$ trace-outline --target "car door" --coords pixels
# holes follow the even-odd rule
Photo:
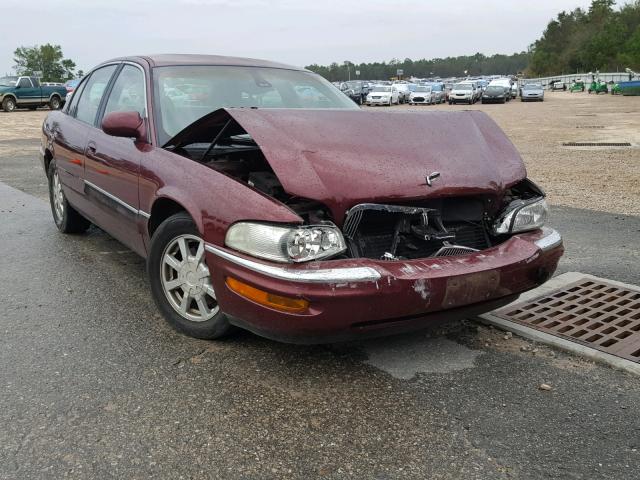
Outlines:
[[[123,243],[139,253],[144,253],[144,245],[139,229],[139,209],[138,180],[140,169],[141,156],[148,146],[148,142],[137,142],[130,138],[118,137],[107,135],[100,127],[103,117],[114,112],[137,111],[144,120],[147,116],[145,75],[142,67],[124,62],[105,94],[96,121],[96,128],[91,129],[87,139],[85,171],[85,190],[95,208],[101,210],[105,229]]]
[[[50,126],[51,130],[50,134],[53,139],[54,149],[54,157],[59,171],[59,175],[67,196],[72,205],[93,220],[95,220],[85,195],[84,174],[85,157],[84,155],[88,134],[93,127],[97,113],[96,97],[99,97],[99,92],[105,88],[118,65],[108,65],[95,70],[85,77],[76,90],[70,102],[61,115],[51,116],[55,119]]]
[[[36,104],[40,102],[40,89],[34,87],[30,78],[28,77],[20,77],[16,85],[16,100],[17,106],[24,106],[32,104]]]

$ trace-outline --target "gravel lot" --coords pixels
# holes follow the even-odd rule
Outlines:
[[[427,112],[435,110],[458,111],[469,109],[485,111],[503,128],[522,154],[530,176],[546,190],[551,204],[633,215],[640,215],[640,114],[640,97],[627,97],[607,95],[590,95],[586,93],[547,92],[545,102],[527,102],[513,101],[505,105],[495,104],[416,106],[401,105],[390,107],[395,110],[412,109]],[[10,114],[0,113],[0,156],[6,159],[36,155],[37,149],[30,139],[39,138],[41,123],[48,110],[33,112],[21,111]],[[622,148],[582,147],[563,147],[562,142],[629,142],[634,146]],[[38,189],[33,185],[24,185],[19,188],[44,198],[46,185],[42,182]],[[0,172],[0,181],[11,180],[12,164],[5,164]],[[365,107],[383,111],[389,107]]]

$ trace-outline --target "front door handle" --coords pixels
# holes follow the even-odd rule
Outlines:
[[[95,156],[96,152],[96,144],[93,142],[89,142],[86,149],[88,157],[89,156]]]

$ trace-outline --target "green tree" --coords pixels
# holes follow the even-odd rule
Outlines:
[[[62,82],[74,78],[76,65],[74,61],[65,58],[60,45],[52,45],[47,43],[45,45],[29,47],[19,46],[14,52],[14,69],[18,75],[32,75],[36,72],[41,72],[41,80],[46,81]]]

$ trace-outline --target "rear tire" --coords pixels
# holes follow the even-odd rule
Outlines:
[[[2,107],[5,112],[13,112],[16,108],[16,100],[11,97],[6,97],[3,101],[2,103]]]
[[[147,270],[149,277],[152,295],[158,308],[167,322],[177,331],[196,338],[205,339],[218,339],[231,332],[233,328],[219,306],[211,283],[209,270],[204,259],[204,242],[191,217],[184,211],[170,217],[160,224],[151,240],[151,246],[147,260]]]
[[[86,219],[69,204],[62,188],[59,177],[55,160],[51,160],[48,170],[48,174],[49,196],[52,213],[56,226],[61,233],[83,233],[88,229],[91,223]]]
[[[56,110],[60,109],[61,105],[61,98],[56,95],[55,95],[50,99],[49,104],[49,108],[52,110]]]

